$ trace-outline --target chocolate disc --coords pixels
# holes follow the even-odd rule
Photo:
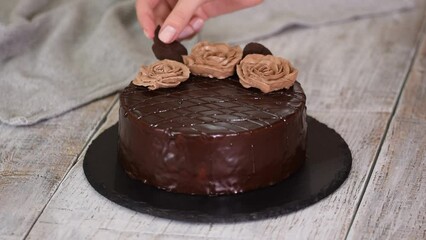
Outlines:
[[[252,42],[251,42],[244,47],[243,52],[243,59],[246,55],[250,54],[254,54],[269,55],[273,55],[271,51],[267,48],[261,44],[260,43]]]
[[[173,43],[167,44],[163,43],[158,37],[159,32],[160,30],[160,26],[158,26],[155,31],[154,42],[152,46],[152,50],[157,59],[160,60],[167,59],[177,61],[183,63],[183,60],[182,55],[187,55],[188,53],[186,48],[180,42],[176,41],[172,42]]]

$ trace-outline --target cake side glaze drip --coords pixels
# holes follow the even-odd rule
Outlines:
[[[120,159],[127,173],[132,177],[166,190],[185,193],[217,195],[241,192],[271,185],[287,177],[299,167],[305,159],[306,125],[305,95],[298,82],[291,89],[264,94],[255,89],[248,90],[241,87],[236,79],[217,80],[191,76],[189,80],[176,88],[152,91],[130,84],[120,95],[119,145]]]

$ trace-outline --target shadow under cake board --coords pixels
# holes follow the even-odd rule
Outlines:
[[[278,216],[299,210],[315,203],[334,192],[347,178],[351,169],[352,159],[351,153],[346,143],[340,135],[312,117],[308,117],[307,157],[304,165],[290,177],[273,186],[235,195],[215,196],[205,196],[174,193],[161,190],[128,177],[118,161],[118,128],[117,124],[106,130],[91,143],[85,156],[83,166],[86,177],[95,190],[113,202],[136,211],[164,218],[189,222],[233,222],[255,220]]]

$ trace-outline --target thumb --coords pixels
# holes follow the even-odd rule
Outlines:
[[[159,34],[159,39],[165,43],[170,43],[177,39],[177,38],[183,30],[186,27],[196,11],[206,0],[179,0],[176,5],[166,19],[163,24]]]

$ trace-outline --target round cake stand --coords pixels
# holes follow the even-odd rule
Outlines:
[[[347,144],[338,133],[311,117],[308,117],[307,157],[304,165],[295,173],[285,180],[273,186],[235,195],[217,196],[203,196],[172,193],[147,185],[142,182],[129,178],[117,160],[118,142],[118,125],[112,126],[91,143],[85,156],[83,166],[86,177],[95,190],[113,202],[136,211],[164,218],[190,222],[233,222],[255,220],[278,216],[302,209],[319,201],[334,192],[345,180],[348,176],[351,168],[352,156]]]

